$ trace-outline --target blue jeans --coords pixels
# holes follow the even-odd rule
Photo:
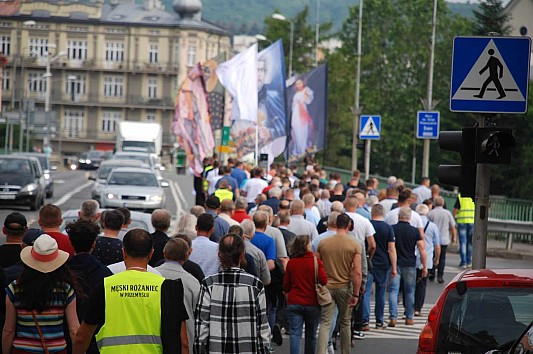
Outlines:
[[[391,279],[389,294],[389,310],[391,319],[398,319],[398,298],[400,286],[400,282],[403,281],[404,303],[405,313],[407,319],[413,319],[414,313],[414,303],[416,283],[416,266],[408,267],[403,267],[397,266],[397,275]]]
[[[286,312],[289,325],[290,335],[290,354],[300,354],[301,346],[302,330],[305,322],[305,354],[315,354],[316,350],[317,336],[317,330],[321,317],[321,306],[292,305],[287,305]]]
[[[377,323],[383,323],[384,319],[385,298],[387,286],[390,276],[391,269],[384,269],[374,268],[368,275],[363,305],[363,322],[370,322],[370,302],[372,283],[375,282],[375,317]]]
[[[459,237],[459,248],[461,261],[460,266],[471,264],[472,258],[472,244],[474,224],[457,224],[457,228]]]

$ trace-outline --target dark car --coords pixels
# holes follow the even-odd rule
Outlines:
[[[105,160],[107,155],[105,151],[99,151],[93,150],[95,151],[90,151],[81,155],[78,160],[78,169],[87,170],[94,169],[98,169],[101,163],[101,162]]]
[[[482,270],[467,270],[456,276],[446,287],[429,314],[427,322],[419,337],[418,354],[435,353],[456,353],[483,354],[495,350],[506,353],[533,320],[533,269],[484,269]]]
[[[0,157],[0,204],[19,205],[24,205],[29,206],[31,210],[37,210],[40,206],[44,204],[45,192],[45,178],[38,159],[30,156],[8,156],[4,155]]]
[[[53,197],[54,191],[54,184],[53,177],[51,173],[52,169],[49,159],[47,155],[43,153],[38,153],[29,152],[25,153],[16,153],[13,155],[20,156],[32,156],[38,159],[40,164],[43,171],[44,176],[46,185],[46,198],[49,198]]]

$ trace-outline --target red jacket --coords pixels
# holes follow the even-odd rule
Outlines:
[[[247,219],[251,219],[251,217],[243,210],[235,210],[234,215],[233,213],[232,219],[240,223],[244,220]]]
[[[302,257],[294,258],[289,260],[285,274],[283,287],[284,292],[288,294],[288,298],[287,303],[290,305],[319,306],[315,288],[315,275],[314,256],[313,252],[308,252]],[[318,264],[318,282],[322,285],[326,285],[328,280],[321,260],[317,258]]]

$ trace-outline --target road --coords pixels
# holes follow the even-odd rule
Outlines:
[[[366,338],[357,341],[352,353],[386,353],[404,354],[416,352],[418,336],[424,325],[428,312],[437,299],[445,285],[430,281],[427,288],[426,302],[423,309],[421,317],[415,317],[415,326],[405,326],[402,320],[398,321],[397,327],[377,331],[372,328],[375,325],[373,311],[371,316],[371,331],[366,332]],[[90,198],[90,189],[92,181],[87,180],[92,171],[67,171],[65,172],[53,172],[55,183],[55,194],[53,198],[49,198],[45,202],[56,204],[64,211],[70,209],[78,209],[82,202]],[[170,181],[170,186],[166,188],[167,208],[172,212],[174,224],[182,214],[187,212],[194,203],[193,185],[191,176],[179,176],[171,171],[162,173],[164,179]],[[533,268],[533,262],[529,261],[497,258],[487,258],[487,264],[488,268]],[[4,219],[13,210],[19,211],[26,216],[30,227],[37,227],[38,213],[30,211],[25,207],[0,207],[0,220]],[[459,263],[459,258],[457,254],[448,253],[444,280],[448,281],[456,274],[461,270],[456,267]],[[289,354],[289,337],[285,334],[283,346],[275,347],[276,353],[283,354]]]

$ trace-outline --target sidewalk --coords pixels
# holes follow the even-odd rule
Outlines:
[[[497,257],[511,259],[517,259],[531,261],[533,262],[533,245],[524,243],[514,243],[511,250],[506,250],[506,242],[504,241],[490,240],[489,238],[487,245],[487,256],[493,257]],[[449,250],[454,252],[458,252],[458,245],[450,245],[448,248]]]

